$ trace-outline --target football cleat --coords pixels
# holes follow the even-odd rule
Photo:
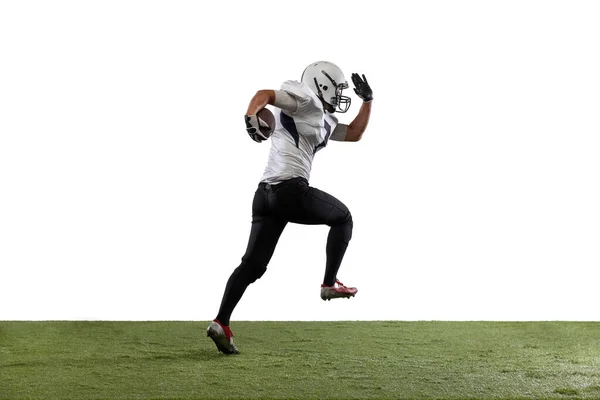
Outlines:
[[[321,285],[321,298],[324,300],[330,300],[336,298],[347,298],[354,297],[358,290],[353,287],[347,287],[342,284],[338,279],[333,286],[328,286],[324,284]]]
[[[225,326],[220,323],[216,318],[211,323],[207,329],[207,336],[213,340],[219,351],[225,354],[238,354],[239,352],[233,341],[233,334],[229,326]]]

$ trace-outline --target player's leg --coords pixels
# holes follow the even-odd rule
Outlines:
[[[239,266],[232,273],[227,283],[217,318],[224,325],[229,325],[231,315],[235,307],[243,295],[247,287],[261,277],[265,273],[268,264],[274,252],[276,245],[283,230],[287,222],[269,217],[259,216],[253,218],[250,236],[246,251]]]
[[[217,317],[213,321],[207,329],[207,334],[215,343],[219,351],[228,354],[238,353],[238,349],[234,344],[232,338],[233,334],[229,326],[231,314],[249,285],[257,280],[263,275],[275,249],[278,240],[287,222],[268,217],[257,216],[253,218],[251,232],[246,252],[242,258],[242,262],[233,272],[228,280]]]
[[[337,281],[337,274],[352,236],[353,224],[351,213],[343,203],[333,196],[316,188],[309,186],[307,181],[302,179],[296,179],[286,186],[276,189],[275,193],[276,201],[284,207],[278,207],[275,211],[291,222],[303,224],[325,224],[330,226],[326,248],[326,267],[323,283],[324,287],[333,287]],[[338,297],[347,297],[356,293],[355,287],[347,293],[340,284],[340,292],[335,292],[342,295]]]
[[[302,198],[302,214],[296,222],[310,224],[325,224],[330,226],[326,247],[326,266],[323,284],[327,286],[333,286],[337,279],[337,274],[340,267],[347,248],[352,236],[353,224],[352,215],[346,206],[332,195],[313,187],[309,187],[305,189],[305,193]]]
[[[270,260],[280,236],[287,222],[270,216],[266,191],[263,185],[259,185],[254,197],[252,208],[253,215],[250,235],[246,251],[239,266],[233,272],[228,280],[217,317],[208,327],[207,334],[215,343],[219,351],[228,354],[239,353],[233,342],[231,329],[229,327],[230,317],[235,307],[243,295],[248,285],[254,282],[263,275]]]

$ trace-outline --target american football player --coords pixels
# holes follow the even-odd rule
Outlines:
[[[231,314],[249,285],[261,277],[265,272],[280,236],[287,223],[308,224],[324,224],[330,227],[326,247],[326,267],[320,295],[323,300],[354,297],[357,292],[357,288],[344,286],[336,277],[352,235],[353,223],[351,213],[343,203],[331,195],[308,184],[314,155],[327,146],[329,140],[356,142],[360,140],[367,127],[372,107],[373,93],[365,75],[351,74],[355,93],[363,102],[357,115],[349,125],[339,123],[334,114],[347,112],[352,100],[342,92],[350,86],[341,69],[331,62],[320,61],[311,64],[304,70],[300,81],[291,80],[284,82],[279,90],[259,90],[250,101],[245,117],[246,129],[250,137],[259,143],[269,139],[260,131],[257,113],[268,105],[274,105],[275,129],[271,136],[271,146],[266,167],[254,196],[252,207],[252,225],[248,245],[240,264],[232,273],[226,285],[219,312],[208,328],[206,333],[215,343],[219,351],[228,354],[238,353],[229,324]]]

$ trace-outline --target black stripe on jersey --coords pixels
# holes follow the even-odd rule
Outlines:
[[[331,127],[326,120],[325,122],[324,120],[324,126],[326,131],[326,135],[323,142],[322,142],[314,148],[314,150],[313,154],[314,154],[321,148],[326,146],[329,138],[331,134]]]
[[[291,135],[295,142],[297,149],[299,146],[299,136],[294,119],[291,117],[282,112],[280,114],[280,120],[282,125],[288,132]]]

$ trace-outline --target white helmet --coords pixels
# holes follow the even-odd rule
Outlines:
[[[332,113],[336,111],[342,113],[346,112],[349,108],[351,103],[350,97],[342,95],[343,89],[347,89],[349,86],[340,68],[331,62],[323,61],[318,61],[308,66],[304,71],[301,78],[301,82],[309,86],[325,104],[326,110]]]

